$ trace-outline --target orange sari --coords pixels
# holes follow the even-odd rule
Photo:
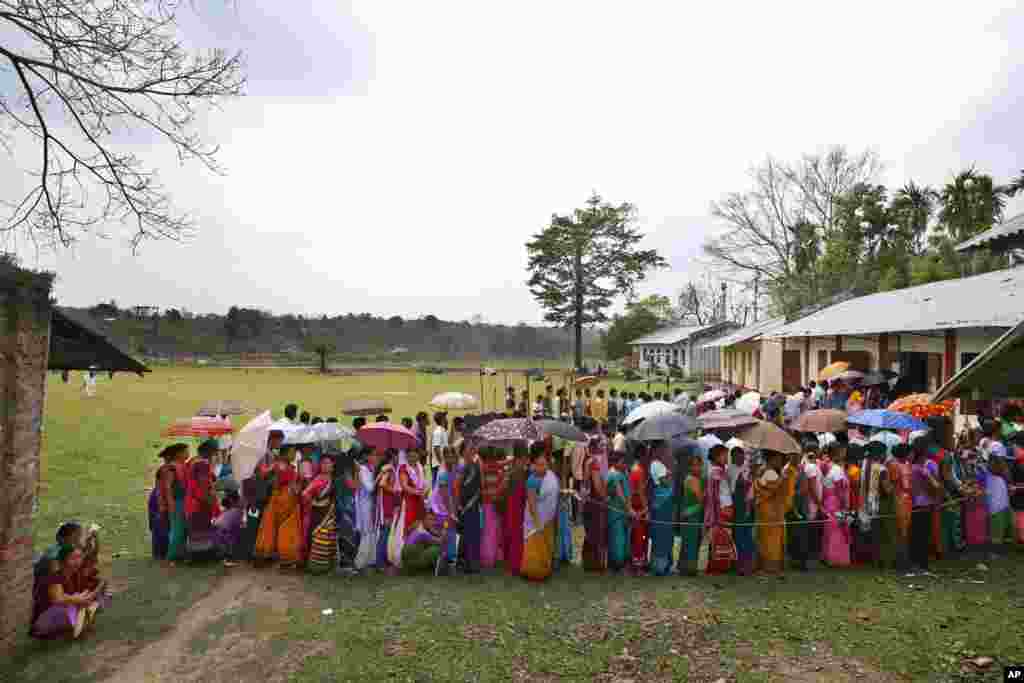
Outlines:
[[[278,470],[273,492],[266,506],[256,541],[254,557],[264,560],[278,560],[284,563],[296,563],[300,562],[303,546],[301,516],[299,498],[290,488],[296,476],[295,471],[289,468],[284,470]]]

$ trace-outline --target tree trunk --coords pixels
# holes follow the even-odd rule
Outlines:
[[[575,342],[574,343],[574,367],[578,372],[582,367],[582,324],[584,309],[582,258],[582,244],[577,244],[575,256],[575,277],[574,306],[575,310],[574,321]]]
[[[320,358],[320,374],[327,374],[327,351],[324,347],[318,350]]]
[[[48,359],[51,306],[49,299],[50,281],[48,276],[20,272],[21,278],[4,282],[0,297],[0,347],[3,359],[0,363],[0,389],[4,396],[4,406],[0,415],[0,554],[0,653],[9,656],[29,629],[32,605],[33,506],[38,478],[42,420]],[[25,275],[34,281],[26,286]]]

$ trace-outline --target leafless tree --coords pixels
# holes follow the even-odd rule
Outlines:
[[[842,146],[836,146],[822,154],[808,155],[793,163],[782,162],[771,157],[751,171],[753,189],[743,192],[733,192],[711,205],[712,214],[723,224],[723,230],[705,243],[704,250],[712,265],[720,269],[724,276],[753,280],[758,275],[769,292],[783,291],[799,273],[814,263],[818,244],[836,228],[836,200],[856,185],[874,179],[880,171],[881,163],[876,153],[869,150],[853,156]]]
[[[29,192],[12,199],[0,197],[9,210],[0,227],[8,236],[25,235],[41,247],[69,246],[79,235],[119,222],[130,225],[133,250],[146,239],[181,239],[195,227],[190,217],[175,210],[156,173],[133,154],[123,150],[124,134],[149,135],[171,144],[181,161],[196,160],[217,173],[216,148],[196,132],[196,115],[225,98],[242,94],[245,80],[241,53],[229,54],[221,50],[193,51],[183,43],[177,22],[178,3],[174,0],[0,0],[0,72],[13,86],[0,87],[0,140],[12,155],[26,138],[40,154]]]
[[[751,304],[745,292],[735,286],[731,288],[728,282],[712,277],[710,273],[705,273],[703,279],[689,282],[679,291],[677,298],[677,312],[680,318],[694,322],[698,325],[704,326],[728,320],[745,326],[750,316]]]

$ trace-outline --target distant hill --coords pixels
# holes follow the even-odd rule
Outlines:
[[[84,309],[67,309],[132,353],[152,357],[166,357],[178,355],[213,355],[241,353],[311,353],[317,345],[328,344],[336,349],[335,357],[383,358],[400,348],[403,355],[424,359],[450,359],[485,360],[489,358],[553,359],[563,358],[571,352],[571,335],[565,329],[546,327],[445,321],[429,315],[411,321],[400,317],[380,318],[367,313],[315,318],[291,315],[278,315],[257,309],[233,307],[227,315],[208,314],[196,315],[174,309],[162,311],[146,307],[124,309],[111,302]],[[599,352],[599,338],[596,331],[585,333],[585,352],[595,358]]]

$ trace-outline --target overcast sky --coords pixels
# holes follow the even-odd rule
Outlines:
[[[700,245],[713,226],[708,203],[747,184],[747,170],[769,154],[788,159],[836,143],[877,149],[887,164],[884,182],[895,187],[909,179],[938,186],[970,163],[1004,182],[1024,167],[1020,143],[1024,127],[1024,13],[1012,3],[863,2],[846,6],[817,2],[751,3],[569,2],[407,2],[304,0],[281,3],[241,1],[235,10],[186,17],[186,38],[198,45],[243,48],[250,62],[248,96],[213,114],[203,127],[221,145],[226,177],[211,176],[195,165],[179,168],[166,148],[139,149],[158,166],[178,205],[201,219],[199,236],[186,243],[148,243],[134,256],[123,239],[84,242],[59,257],[22,252],[27,264],[57,270],[56,296],[64,305],[90,305],[100,300],[220,313],[235,304],[310,315],[365,312],[462,320],[479,313],[491,322],[540,322],[541,314],[525,287],[525,241],[556,212],[568,212],[595,190],[610,200],[635,202],[649,243],[672,263],[642,288],[671,295],[699,269]]]

